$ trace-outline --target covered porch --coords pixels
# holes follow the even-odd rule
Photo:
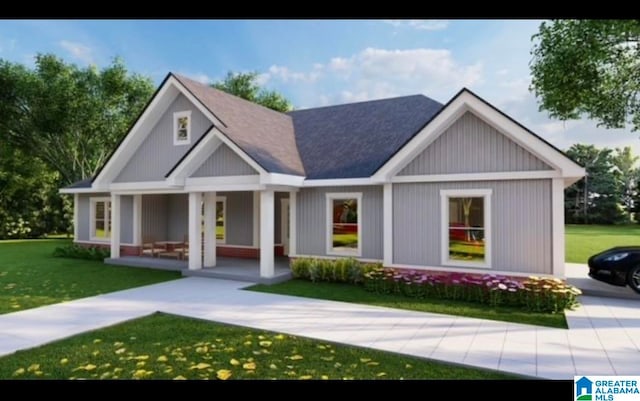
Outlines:
[[[295,251],[295,213],[296,191],[288,188],[249,190],[224,186],[219,191],[152,193],[112,193],[110,201],[112,222],[110,242],[111,257],[104,261],[110,264],[134,266],[182,271],[186,275],[214,277],[265,283],[284,281],[290,277],[287,254]],[[181,251],[176,253],[174,258],[162,257],[167,255],[148,253],[146,247],[150,237],[154,243],[180,243]],[[131,240],[125,236],[124,244],[121,235],[131,231]]]
[[[261,277],[259,269],[259,261],[255,259],[234,258],[226,257],[218,257],[216,267],[206,267],[196,270],[190,270],[188,267],[188,261],[164,258],[154,258],[135,256],[123,256],[119,258],[111,258],[105,259],[105,263],[115,265],[139,267],[162,270],[181,271],[183,276],[196,276],[226,279],[264,284],[273,284],[285,281],[291,279],[291,272],[289,266],[289,261],[287,257],[276,257],[274,260],[274,275],[268,278]]]

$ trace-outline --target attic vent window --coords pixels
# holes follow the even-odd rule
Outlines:
[[[182,111],[174,113],[173,118],[173,141],[174,145],[189,145],[191,142],[191,111]]]

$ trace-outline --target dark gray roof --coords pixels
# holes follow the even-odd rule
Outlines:
[[[444,105],[421,94],[401,97],[294,111],[288,113],[293,119],[298,149],[305,169],[307,179],[354,178],[369,177],[373,174],[436,115]]]
[[[90,188],[92,183],[92,176],[88,178],[74,182],[74,183],[64,188],[70,189],[73,188]]]

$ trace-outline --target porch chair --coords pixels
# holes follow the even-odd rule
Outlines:
[[[155,244],[155,240],[151,237],[147,237],[143,239],[141,256],[153,257],[157,257],[159,253],[166,249],[160,247]]]
[[[158,256],[163,257],[174,258],[179,260],[183,260],[184,258],[184,254],[187,250],[187,248],[186,235],[184,240],[183,238],[183,242],[172,247],[171,250],[166,250],[160,253]]]

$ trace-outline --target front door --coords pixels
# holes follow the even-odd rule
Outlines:
[[[290,216],[289,199],[281,199],[281,214],[280,212],[281,220],[281,225],[280,223],[281,231],[281,242],[283,246],[283,254],[288,256],[289,252],[289,246],[290,226],[289,222],[290,220]]]

